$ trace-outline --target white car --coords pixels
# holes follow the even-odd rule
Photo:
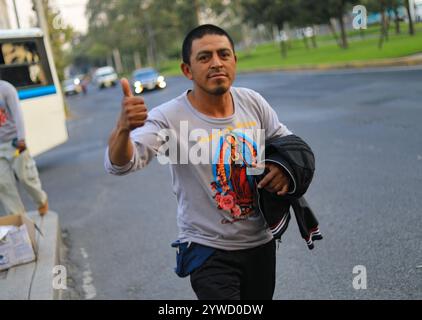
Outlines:
[[[118,80],[118,76],[113,67],[107,66],[105,66],[97,69],[94,74],[94,81],[97,87],[101,89],[107,87],[114,86],[117,84]]]
[[[66,96],[71,95],[78,94],[83,91],[80,83],[80,79],[79,78],[75,78],[73,79],[68,79],[63,81],[62,83],[62,87],[64,92]]]

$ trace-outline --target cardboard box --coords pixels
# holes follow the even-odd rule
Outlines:
[[[0,217],[0,227],[13,226],[0,240],[0,271],[8,269],[13,266],[34,261],[36,258],[37,247],[36,246],[35,233],[36,227],[34,222],[25,215],[10,215],[8,216]],[[4,227],[2,231],[6,231]]]

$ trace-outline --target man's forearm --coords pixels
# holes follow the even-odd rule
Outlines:
[[[132,143],[130,139],[130,131],[124,129],[116,128],[112,133],[109,140],[109,157],[112,164],[119,166],[123,166],[130,162],[132,158],[134,152]]]
[[[134,97],[131,91],[129,82],[126,78],[122,78],[121,83],[123,93],[122,108],[117,124],[109,139],[109,152],[108,156],[112,165],[119,166],[125,166],[130,162],[134,154],[133,145],[130,138],[130,131],[144,126],[147,116],[147,110],[143,97]]]

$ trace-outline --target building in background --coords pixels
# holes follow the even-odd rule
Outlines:
[[[36,14],[33,9],[33,5],[32,0],[0,0],[0,29],[15,29],[22,28],[27,29],[33,27],[37,20],[36,18]]]

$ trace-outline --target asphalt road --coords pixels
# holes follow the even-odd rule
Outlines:
[[[308,192],[308,200],[319,219],[324,240],[317,242],[314,251],[308,250],[293,219],[277,252],[277,282],[275,299],[422,299],[422,225],[421,218],[422,196],[422,69],[402,69],[383,70],[280,73],[260,73],[239,75],[235,85],[255,89],[269,101],[283,123],[310,143],[316,155],[317,165],[315,178]],[[180,279],[174,274],[175,252],[169,245],[177,237],[176,218],[176,202],[171,190],[169,169],[154,161],[145,170],[123,177],[110,176],[103,170],[103,156],[108,137],[120,110],[121,90],[117,87],[100,91],[92,88],[87,96],[70,97],[68,101],[74,118],[68,122],[70,140],[65,144],[37,158],[42,180],[50,196],[51,208],[58,212],[68,247],[70,281],[82,299],[195,299],[188,278]],[[169,79],[165,90],[144,94],[145,100],[151,108],[178,95],[191,86],[189,82],[181,77]],[[359,265],[366,267],[367,288],[358,290],[353,287],[354,267]]]

